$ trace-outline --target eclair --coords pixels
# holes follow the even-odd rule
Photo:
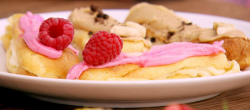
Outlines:
[[[67,76],[67,79],[84,80],[99,80],[103,81],[108,80],[120,81],[129,80],[162,80],[169,79],[192,78],[212,76],[235,73],[240,72],[240,66],[235,60],[229,61],[225,55],[225,51],[222,47],[223,41],[217,42],[212,43],[214,44],[202,44],[187,42],[177,42],[163,45],[153,46],[149,51],[143,52],[128,53],[120,52],[120,40],[113,40],[109,37],[112,36],[104,32],[100,32],[103,34],[98,33],[94,34],[95,37],[91,38],[85,47],[88,47],[87,50],[83,50],[83,55],[84,61],[72,67]],[[105,54],[106,50],[111,52],[109,54]],[[101,64],[97,65],[99,61]],[[89,48],[93,46],[93,49]],[[118,57],[113,57],[116,55]],[[103,40],[96,40],[101,39]]]
[[[39,77],[54,78],[65,79],[67,74],[71,67],[80,62],[77,56],[78,51],[70,45],[69,46],[71,37],[66,35],[73,35],[73,27],[70,26],[70,22],[65,19],[63,21],[59,18],[52,18],[49,20],[53,20],[52,24],[45,23],[42,17],[38,15],[33,15],[30,11],[25,14],[14,14],[8,18],[9,24],[6,28],[6,32],[1,38],[4,48],[6,51],[6,55],[7,59],[6,60],[7,68],[11,74],[12,73],[26,75]],[[47,28],[50,32],[45,31]],[[47,41],[47,44],[43,43]]]

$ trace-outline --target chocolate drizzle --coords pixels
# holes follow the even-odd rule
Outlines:
[[[91,4],[90,7],[91,11],[95,12],[96,11],[98,10],[98,6]]]
[[[98,17],[102,18],[103,17],[103,13],[102,10],[99,10],[97,11],[98,13],[96,17]]]
[[[90,32],[89,30],[88,35],[93,35],[94,34],[91,30]]]
[[[182,25],[192,25],[192,22],[185,23],[187,22],[182,21]]]
[[[107,19],[110,17],[106,14],[104,14],[102,10],[97,6],[92,4],[91,6],[90,4],[90,8],[92,12],[97,12],[98,13],[95,18],[95,22],[98,22],[103,24],[105,22],[103,21]]]
[[[168,40],[176,33],[172,32],[168,32],[167,40],[168,38]]]
[[[98,22],[103,24],[104,23],[104,19],[99,17],[95,17],[95,22]]]
[[[150,40],[152,43],[156,41],[156,38],[152,37]]]
[[[104,19],[108,19],[110,17],[106,14],[104,14],[103,17]]]

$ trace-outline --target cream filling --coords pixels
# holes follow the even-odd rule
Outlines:
[[[143,42],[145,47],[148,48],[149,48],[153,45],[152,44],[151,42],[144,39],[146,35],[146,28],[137,23],[129,21],[126,22],[122,25],[116,25],[111,28],[110,32],[113,33],[117,34],[118,35],[122,38],[123,41],[128,42]]]
[[[126,38],[122,38],[122,40],[125,42],[143,42],[144,43],[144,47],[149,48],[151,48],[152,44],[150,41],[143,39],[145,38],[137,37],[130,37]]]
[[[80,8],[75,8],[71,13],[68,18],[73,24],[74,26],[74,28],[81,29],[88,31],[93,31],[91,32],[95,33],[101,30],[109,32],[113,25],[116,25],[121,24],[118,21],[110,16],[106,19],[102,19],[102,22],[100,22],[96,21],[96,17],[98,14],[97,10],[96,12],[91,11],[90,7],[81,8],[83,7]]]
[[[134,52],[132,53],[126,53],[127,55],[132,56],[140,56],[144,54],[141,52]]]
[[[225,32],[218,35],[213,35],[216,33],[211,31],[213,31],[212,29],[210,30],[204,30],[206,31],[210,32],[209,31],[212,33],[207,33],[205,32],[200,34],[199,39],[200,42],[207,42],[216,40],[217,39],[224,38],[228,37],[226,38],[233,38],[237,37],[247,39],[247,36],[244,34],[245,33],[239,30],[230,30]]]
[[[214,41],[221,38],[231,38],[238,37],[242,38],[247,39],[247,36],[241,31],[236,29],[234,25],[226,23],[220,22],[214,22],[213,28],[201,28],[197,26],[193,25],[187,26],[186,25],[184,30],[174,34],[173,37],[172,35],[168,41],[169,42],[178,42],[182,41],[193,42],[207,42]]]
[[[146,34],[146,28],[137,23],[129,21],[128,21],[123,25],[116,25],[111,28],[110,32],[113,33],[114,33],[122,37],[141,37],[145,38]]]
[[[154,79],[157,80],[170,79],[174,79],[191,78],[201,77],[214,76],[226,74],[229,74],[234,73],[241,72],[240,69],[240,67],[238,63],[234,60],[232,61],[230,61],[229,66],[228,68],[222,69],[217,69],[213,67],[203,67],[189,68],[185,68],[175,71],[171,73],[167,73],[160,76]]]
[[[247,39],[247,36],[241,31],[236,29],[234,25],[232,24],[220,22],[214,22],[213,27],[213,31],[216,31],[214,32],[209,32],[211,33],[206,35],[206,33],[205,32],[201,33],[201,34],[199,38],[200,41],[203,42],[213,41],[220,38],[227,37],[231,38],[235,37],[239,37]],[[216,35],[213,35],[214,34]]]
[[[147,36],[149,39],[152,38],[156,38],[156,39],[153,44],[156,45],[174,42],[186,41],[191,42],[206,42],[213,41],[217,39],[228,37],[229,38],[236,37],[247,38],[246,35],[238,30],[236,30],[235,26],[232,24],[225,23],[221,22],[214,22],[214,27],[209,29],[212,30],[208,32],[208,31],[192,24],[188,24],[191,23],[191,22],[175,14],[174,11],[167,8],[161,5],[156,5],[143,2],[133,6],[130,10],[130,12],[126,19],[126,21],[133,21],[141,24],[146,27],[147,31]]]

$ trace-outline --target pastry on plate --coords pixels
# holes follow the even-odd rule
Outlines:
[[[187,26],[191,28],[199,28],[198,26],[191,24],[193,23],[181,17],[176,15],[173,11],[165,7],[160,5],[156,5],[143,2],[144,3],[139,3],[131,7],[128,15],[125,21],[132,21],[140,24],[146,28],[147,29],[146,38],[146,39],[151,41],[154,45],[159,45],[164,44],[166,43],[168,38],[174,33],[176,33],[184,29],[182,28],[186,26]]]
[[[218,22],[214,22],[213,27],[211,28],[202,28],[195,24],[181,17],[176,15],[173,11],[161,5],[157,5],[146,3],[140,3],[131,7],[128,15],[125,21],[131,21],[136,22],[146,27],[147,31],[146,36],[147,40],[151,41],[153,45],[160,45],[175,42],[182,42],[205,43],[212,43],[216,41],[225,40],[224,44],[222,45],[226,51],[226,55],[229,60],[235,60],[239,63],[242,70],[243,70],[250,66],[250,55],[248,52],[250,49],[250,47],[246,46],[249,42],[249,38],[241,31],[236,29],[234,25],[229,23]]]
[[[112,27],[113,26],[121,23],[112,17],[106,14],[101,10],[103,9],[97,8],[99,7],[95,5],[91,5],[87,7],[76,8],[71,12],[68,18],[72,23],[75,29],[79,29],[84,30],[88,32],[95,33],[99,31],[107,31],[109,32]]]
[[[228,59],[231,60],[236,60],[239,64],[241,69],[243,70],[250,66],[250,53],[249,55],[250,47],[247,45],[250,45],[250,41],[244,33],[244,32],[241,31],[236,29],[234,25],[228,23],[218,22],[214,22],[213,27],[214,28],[203,28],[190,30],[186,29],[178,33],[176,33],[172,36],[170,38],[168,41],[168,43],[175,42],[189,42],[206,43],[210,43],[210,44],[216,41],[224,40],[224,42],[222,46],[226,51],[225,53]]]
[[[170,79],[189,78],[193,78],[228,74],[240,72],[240,68],[238,64],[235,60],[229,61],[224,53],[226,52],[222,47],[223,41],[215,42],[212,44],[202,44],[187,42],[177,42],[163,45],[153,46],[149,51],[145,52],[127,53],[121,52],[122,40],[117,37],[112,33],[110,34],[106,32],[97,32],[89,41],[83,51],[83,57],[84,61],[72,67],[70,71],[67,76],[67,79],[92,80],[157,80]],[[112,37],[115,40],[111,40]],[[106,52],[110,52],[107,55]],[[101,39],[103,40],[96,40]]]
[[[112,27],[113,26],[119,24],[120,24],[120,22],[108,15],[103,12],[98,6],[94,5],[89,5],[91,6],[85,7],[75,8],[70,14],[68,18],[69,21],[73,24],[75,32],[74,38],[72,42],[72,46],[81,52],[81,50],[83,50],[86,44],[90,38],[93,34],[99,31],[107,31],[109,32]],[[78,55],[79,59],[83,58],[82,57],[81,54]]]
[[[5,51],[6,49],[6,53],[7,61],[6,59],[7,68],[11,73],[27,75],[32,76],[52,78],[56,78],[65,79],[68,72],[71,67],[76,64],[80,62],[77,56],[78,51],[71,46],[70,43],[73,38],[74,31],[72,24],[68,20],[61,18],[50,18],[46,20],[42,20],[44,19],[38,15],[34,15],[30,12],[27,12],[27,14],[14,14],[8,18],[9,24],[6,28],[6,32],[1,38]]]
[[[144,39],[146,35],[146,31],[145,27],[142,26],[137,23],[133,22],[129,22],[121,23],[117,21],[117,20],[106,14],[99,8],[95,5],[90,5],[89,7],[81,8],[75,8],[71,13],[68,18],[73,24],[75,31],[74,39],[73,40],[72,45],[81,52],[90,38],[93,34],[99,31],[105,31],[117,34],[122,37],[122,39],[124,43],[124,47],[122,51],[123,52],[129,53],[134,52],[141,52],[148,51],[151,47],[152,43]],[[82,59],[82,55],[80,53],[79,56],[80,60]]]

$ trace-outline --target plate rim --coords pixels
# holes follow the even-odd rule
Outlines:
[[[125,97],[127,98],[122,97],[123,100],[132,100],[131,96],[132,94],[128,94],[125,92],[120,93],[119,89],[120,90],[128,89],[131,90],[127,93],[131,93],[131,91],[137,91],[136,94],[141,94],[139,89],[144,89],[148,90],[141,95],[147,98],[139,97],[139,100],[155,99],[159,99],[159,95],[161,97],[165,96],[166,97],[171,97],[167,94],[165,92],[169,91],[169,88],[182,89],[183,85],[187,87],[196,87],[196,88],[200,86],[200,82],[202,82],[202,88],[204,88],[206,92],[204,90],[200,90],[199,89],[200,93],[195,90],[191,90],[194,94],[190,94],[190,90],[188,94],[189,95],[177,94],[179,96],[181,95],[187,97],[197,96],[203,94],[207,94],[207,95],[220,93],[221,92],[225,92],[226,90],[230,90],[245,86],[250,84],[250,81],[246,80],[246,78],[250,78],[250,71],[243,71],[238,73],[226,74],[215,76],[204,77],[196,78],[176,79],[166,80],[158,80],[136,81],[105,81],[83,80],[57,79],[51,78],[38,77],[16,74],[3,71],[0,71],[0,79],[5,78],[0,84],[1,86],[21,92],[30,94],[46,96],[50,97],[50,96],[54,95],[60,98],[65,99],[65,97],[60,94],[58,96],[58,91],[56,90],[52,93],[51,91],[43,90],[47,87],[54,87],[60,85],[67,84],[67,87],[60,88],[60,90],[71,88],[69,93],[62,93],[64,94],[69,94],[68,98],[69,97],[73,99],[76,95],[72,95],[72,89],[76,90],[78,86],[79,87],[90,87],[88,88],[92,92],[97,88],[98,90],[107,88],[113,90],[117,90],[114,92],[118,92],[118,95],[129,95]],[[234,85],[232,84],[228,87],[217,86],[217,90],[212,91],[208,92],[203,85],[210,85],[214,82],[221,82],[223,86],[223,84],[228,84],[228,80],[235,82],[240,80],[238,79],[244,79],[244,82]],[[106,100],[111,97],[112,100],[116,100],[120,98],[111,96],[109,92],[105,92],[101,99],[99,95],[92,95],[86,99],[86,95],[76,94],[77,97],[84,97],[84,100],[90,99],[96,99],[97,96],[100,100]],[[18,87],[14,84],[13,86],[12,82],[20,82],[21,84],[30,83],[30,81],[35,81],[35,83],[30,85],[36,86],[40,84],[45,85],[43,89],[42,87],[43,94],[42,92],[36,90],[42,90],[40,89],[36,89],[32,90],[22,85]],[[226,19],[232,20],[236,22],[245,23],[250,24],[250,22],[224,17],[204,14],[184,12],[177,12],[177,14],[187,14],[207,16],[215,18]],[[57,11],[55,12],[35,13],[43,16],[44,14],[65,13],[69,14],[71,11]],[[163,92],[165,94],[152,95],[156,97],[147,97],[153,94],[150,92],[153,87],[157,91]],[[128,9],[108,9],[112,11],[120,11],[118,10],[128,11]],[[0,19],[0,23],[5,21],[8,18]],[[3,48],[2,42],[0,40],[0,49]],[[144,106],[153,107],[154,105],[150,106],[146,105],[141,105]],[[115,105],[110,104],[110,107],[114,107]],[[177,97],[175,91],[173,96]],[[131,106],[124,106],[125,108],[129,108]],[[100,93],[100,91],[94,91],[96,93]],[[4,62],[4,66],[6,66],[6,62]],[[104,9],[104,13],[107,10],[107,9]],[[5,54],[7,52],[3,49]],[[105,88],[99,88],[103,86]],[[81,88],[81,93],[83,89]],[[6,56],[4,59],[6,60]],[[52,102],[54,101],[49,101]],[[69,104],[72,105],[74,104]]]
[[[115,84],[130,84],[132,85],[136,83],[137,84],[154,84],[171,83],[195,83],[201,81],[205,81],[203,80],[209,81],[223,79],[227,78],[228,79],[237,77],[241,76],[250,75],[250,71],[246,71],[229,74],[219,75],[215,76],[211,76],[195,78],[178,79],[160,80],[153,80],[137,81],[104,81],[86,80],[78,80],[62,79],[46,78],[42,77],[38,77],[23,75],[11,73],[5,72],[1,72],[0,70],[0,76],[4,75],[5,76],[7,77],[18,78],[31,80],[42,81],[56,82],[61,83],[78,83],[95,84],[114,84],[114,82],[116,82]],[[237,75],[240,74],[242,75]]]

